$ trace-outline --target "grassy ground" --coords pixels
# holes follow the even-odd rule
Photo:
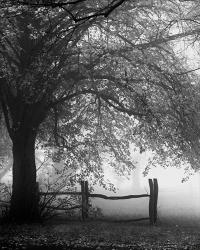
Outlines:
[[[2,225],[0,228],[1,231],[0,238],[1,249],[33,249],[37,250],[42,249],[100,249],[125,249],[136,249],[140,250],[160,249],[164,250],[171,249],[200,249],[200,224],[181,220],[179,221],[170,220],[159,222],[157,226],[149,226],[149,222],[121,222],[96,220],[84,222],[64,220],[59,220],[49,221],[41,225],[37,224],[33,225]]]

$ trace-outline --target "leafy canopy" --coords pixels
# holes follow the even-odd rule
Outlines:
[[[198,85],[190,83],[196,82],[195,76],[186,74],[184,67],[174,51],[173,40],[189,36],[193,38],[198,32],[198,27],[188,25],[187,14],[183,23],[182,10],[176,1],[168,1],[164,4],[158,1],[158,5],[150,6],[139,6],[134,3],[121,6],[105,19],[96,19],[99,9],[98,1],[73,1],[74,5],[67,2],[70,9],[62,8],[47,8],[43,5],[33,6],[27,6],[26,1],[16,1],[14,5],[7,1],[8,7],[1,9],[1,46],[0,50],[1,72],[1,104],[11,140],[19,130],[23,130],[23,123],[27,122],[34,129],[38,131],[38,139],[47,146],[57,146],[59,154],[54,157],[65,157],[66,165],[75,168],[83,168],[85,173],[93,171],[99,179],[102,175],[101,166],[106,155],[112,165],[121,173],[133,167],[129,152],[129,143],[133,142],[141,148],[154,150],[159,156],[172,157],[191,162],[198,169],[199,128],[198,123],[199,110]],[[113,10],[112,5],[121,1],[111,1],[108,9]],[[91,17],[91,10],[95,8],[97,15]],[[190,16],[192,4],[186,6]]]

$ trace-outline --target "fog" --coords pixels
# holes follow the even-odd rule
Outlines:
[[[200,218],[200,187],[199,182],[200,178],[200,174],[197,172],[190,176],[189,180],[182,182],[183,178],[187,176],[184,169],[178,169],[174,166],[165,169],[161,167],[152,167],[147,176],[144,177],[143,172],[147,162],[147,156],[144,154],[140,155],[139,153],[134,156],[138,161],[137,167],[128,178],[117,176],[110,168],[105,169],[105,176],[113,182],[117,188],[116,193],[106,191],[100,187],[96,187],[94,192],[109,195],[118,195],[141,194],[149,193],[148,178],[157,178],[159,187],[158,200],[158,220],[168,219],[173,221],[174,219],[181,220],[185,219],[186,220],[190,219],[193,222],[197,223]],[[126,200],[114,201],[99,199],[92,199],[92,204],[97,207],[101,208],[102,212],[105,217],[112,217],[122,219],[133,219],[143,217],[148,217],[148,207],[149,197],[145,198],[133,199]]]
[[[145,194],[149,193],[148,178],[157,178],[159,187],[158,200],[158,220],[169,219],[173,222],[174,218],[181,220],[184,218],[189,219],[193,222],[198,223],[198,219],[200,222],[200,173],[198,172],[194,173],[188,180],[182,183],[183,178],[187,176],[184,169],[178,169],[174,166],[165,169],[161,167],[152,167],[147,176],[144,177],[143,172],[146,166],[149,155],[145,153],[141,154],[138,152],[133,152],[133,160],[138,162],[136,165],[136,169],[132,171],[131,175],[126,177],[117,175],[114,170],[105,165],[104,167],[105,179],[109,179],[116,187],[116,193],[106,190],[101,187],[97,186],[94,187],[94,193],[100,193],[112,196],[128,195],[133,194]],[[143,217],[148,217],[148,209],[149,197],[145,198],[133,199],[116,201],[110,200],[105,200],[98,198],[91,198],[92,205],[101,209],[102,215],[106,217],[110,217],[116,219],[133,219]],[[10,159],[4,171],[0,174],[1,182],[11,183],[12,175],[11,171],[12,159]],[[7,174],[3,173],[7,171]],[[80,187],[78,184],[78,190]]]

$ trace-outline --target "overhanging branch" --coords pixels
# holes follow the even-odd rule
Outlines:
[[[114,0],[100,8],[92,9],[85,15],[81,17],[77,17],[71,12],[73,11],[69,11],[68,7],[74,7],[79,5],[83,3],[89,3],[93,1],[87,0],[77,0],[71,1],[65,0],[61,1],[57,0],[16,0],[12,1],[6,1],[1,5],[10,6],[28,6],[32,8],[43,8],[41,7],[48,8],[60,8],[65,9],[74,21],[77,22],[85,20],[87,20],[101,16],[107,17],[116,9],[124,3],[129,1],[127,0]]]
[[[76,97],[80,95],[90,94],[95,95],[105,101],[108,105],[112,107],[116,110],[120,112],[128,114],[129,116],[133,116],[142,117],[147,115],[147,113],[145,112],[139,112],[135,110],[133,109],[135,108],[128,108],[124,106],[122,102],[121,102],[115,97],[111,95],[107,94],[103,92],[99,92],[95,90],[91,89],[83,89],[83,90],[75,92],[75,93],[68,94],[57,100],[51,103],[50,106],[51,108],[57,106],[55,105],[61,104],[72,99],[72,98]]]

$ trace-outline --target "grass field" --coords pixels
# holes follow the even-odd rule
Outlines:
[[[136,249],[140,250],[151,249],[193,249],[195,250],[200,249],[200,226],[198,222],[180,219],[176,220],[172,219],[158,222],[158,225],[154,226],[150,226],[148,222],[119,221],[107,220],[97,220],[82,222],[73,220],[66,220],[62,219],[51,220],[41,225],[40,224],[28,225],[2,225],[1,228],[0,239],[1,249],[30,249],[34,250],[45,249],[64,249],[117,249]]]

